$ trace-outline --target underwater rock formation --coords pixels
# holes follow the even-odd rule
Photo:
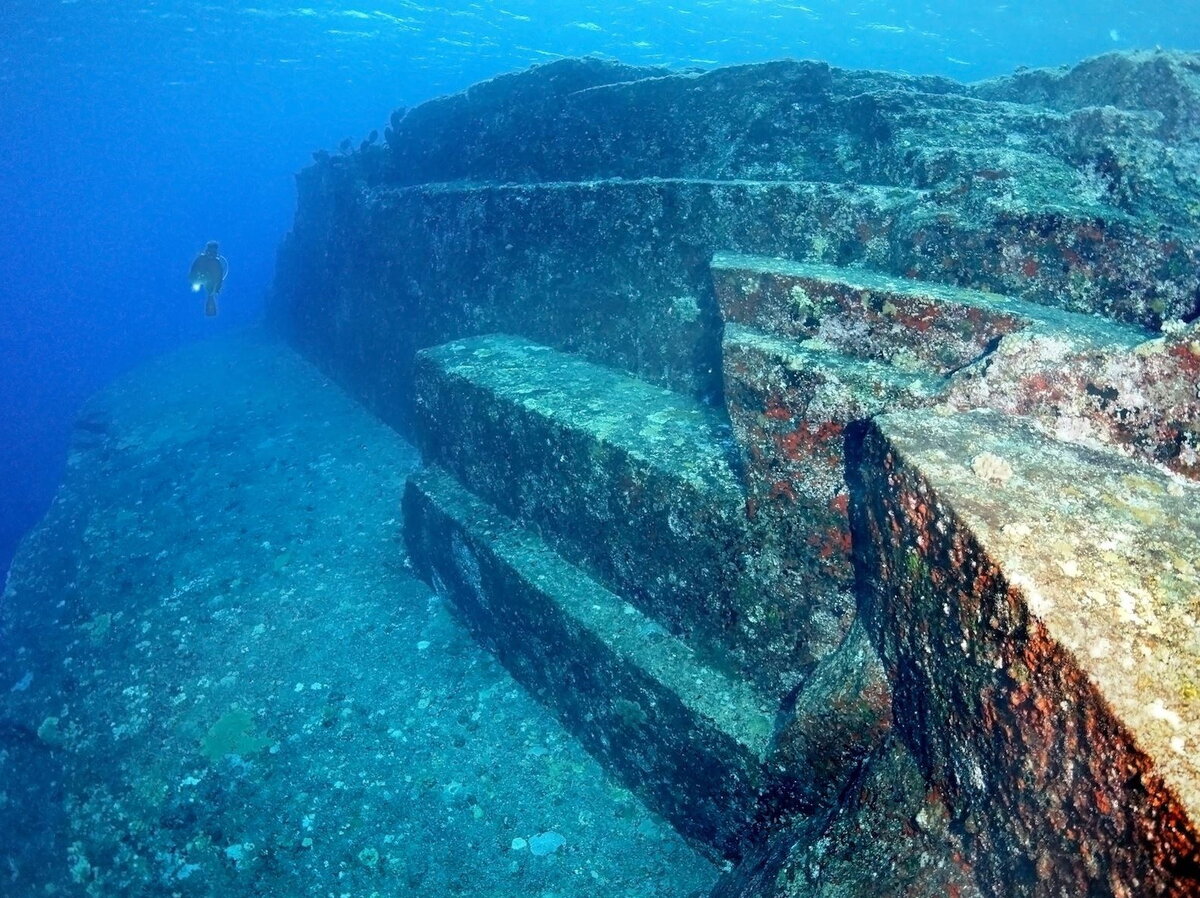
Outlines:
[[[36,877],[41,849],[57,858],[59,878],[85,892],[139,894],[198,875],[230,892],[264,869],[284,884],[319,868],[343,887],[502,894],[559,891],[553,870],[526,862],[565,855],[619,892],[636,872],[620,863],[661,816],[677,832],[660,840],[665,863],[700,873],[661,880],[664,888],[707,889],[723,864],[713,898],[1196,896],[1200,878],[1200,57],[1162,52],[1117,55],[973,85],[792,61],[681,73],[572,59],[505,76],[394,116],[383,136],[317,159],[300,177],[296,224],[281,249],[271,315],[293,344],[420,448],[423,463],[276,347],[154,372],[115,390],[82,420],[71,481],[15,569],[0,619],[7,642],[0,721],[4,762],[57,783],[37,844],[10,863]],[[554,719],[500,677],[403,565],[409,565]],[[196,413],[207,370],[253,372],[221,409]],[[523,880],[470,882],[460,872],[483,855]],[[337,822],[337,836],[308,836],[310,804]],[[196,450],[224,460],[219,477],[191,466]],[[445,769],[472,769],[470,802]],[[642,802],[614,797],[599,765]],[[426,846],[423,822],[453,818]],[[433,699],[426,675],[457,685]],[[17,789],[2,814],[37,798]],[[536,776],[551,743],[565,754]],[[418,810],[385,836],[401,805]],[[294,409],[280,384],[302,383]],[[554,819],[508,833],[511,820]]]
[[[1023,72],[977,85],[788,61],[681,74],[572,59],[501,77],[394,117],[383,145],[320,161],[300,174],[298,219],[281,252],[273,314],[300,348],[417,443],[430,470],[408,483],[405,528],[415,566],[518,677],[615,773],[702,850],[736,864],[715,895],[1192,895],[1200,891],[1200,572],[1200,57],[1160,52],[1102,56],[1069,69]]]
[[[1200,724],[1197,708],[1197,605],[1200,577],[1193,563],[1200,536],[1196,491],[1141,463],[1048,438],[1021,420],[985,410],[946,415],[917,410],[884,415],[872,421],[852,473],[857,545],[866,573],[860,609],[895,690],[896,725],[930,782],[955,812],[960,841],[988,895],[1023,893],[1177,895],[1196,894],[1200,788],[1195,751]],[[980,457],[1005,459],[1002,481],[981,475]]]
[[[721,322],[709,280],[708,261],[719,250],[844,265],[1005,294],[1149,327],[1197,315],[1196,122],[1189,114],[1199,91],[1192,56],[1161,53],[1102,57],[1065,72],[1030,73],[970,86],[946,79],[839,70],[815,62],[779,62],[680,75],[574,59],[499,78],[410,111],[395,123],[388,143],[326,160],[301,172],[299,216],[280,254],[277,315],[309,353],[393,421],[408,421],[407,381],[415,349],[490,330],[517,333],[702,398],[719,396]],[[1110,70],[1127,86],[1117,91]]]

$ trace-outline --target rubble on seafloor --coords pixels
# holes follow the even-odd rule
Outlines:
[[[207,341],[130,372],[91,401],[78,425],[64,482],[49,514],[23,546],[3,597],[0,666],[0,893],[6,896],[469,895],[511,898],[532,894],[591,895],[600,887],[622,894],[704,895],[717,871],[619,784],[465,632],[430,589],[406,570],[397,504],[405,477],[420,461],[411,447],[279,342],[258,335]]]

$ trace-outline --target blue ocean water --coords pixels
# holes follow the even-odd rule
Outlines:
[[[384,125],[391,109],[461,89],[491,75],[562,56],[595,53],[633,63],[707,67],[787,56],[824,59],[837,65],[935,73],[971,80],[1002,74],[1018,66],[1059,65],[1112,49],[1200,46],[1197,2],[1038,1],[988,3],[747,0],[609,3],[513,0],[439,4],[385,0],[365,4],[214,3],[8,0],[0,8],[0,369],[0,570],[6,569],[17,541],[43,512],[59,479],[72,419],[84,398],[116,374],[153,354],[252,322],[261,315],[277,246],[288,226],[293,204],[292,177],[314,150]],[[190,258],[209,239],[219,239],[232,268],[219,318],[207,320],[184,278]]]

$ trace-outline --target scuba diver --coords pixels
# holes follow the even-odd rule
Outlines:
[[[219,247],[217,241],[210,241],[192,263],[189,274],[192,290],[197,293],[203,286],[207,291],[205,310],[206,317],[217,316],[217,306],[216,299],[228,274],[229,267],[225,258],[219,254]]]

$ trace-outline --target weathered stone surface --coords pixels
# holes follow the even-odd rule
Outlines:
[[[998,296],[927,282],[894,278],[867,270],[724,253],[718,253],[712,263],[715,287],[723,318],[773,335],[795,339],[814,338],[848,356],[887,363],[902,371],[948,375],[983,357],[1001,337],[1029,326],[1039,307]]]
[[[370,180],[399,184],[460,181],[541,182],[648,177],[853,182],[932,189],[960,215],[1010,210],[1018,216],[1041,208],[1078,213],[1192,221],[1183,196],[1194,188],[1199,86],[1194,55],[1160,52],[1105,55],[1068,69],[1027,71],[971,86],[948,79],[840,69],[812,61],[781,61],[683,73],[583,60],[566,60],[482,83],[461,94],[426,103],[394,122],[388,151],[361,160]]]
[[[773,565],[786,534],[747,522],[742,489],[730,464],[730,433],[722,416],[693,400],[520,338],[494,335],[451,342],[418,354],[415,384],[418,438],[427,462],[444,467],[479,496],[475,499],[443,473],[413,481],[406,504],[409,537],[422,576],[459,605],[481,639],[567,720],[599,756],[656,797],[650,800],[687,833],[728,856],[759,843],[796,816],[830,808],[888,731],[890,691],[874,652],[860,630],[843,642],[854,602],[843,584],[836,626],[813,626],[830,609],[816,588],[783,590]],[[713,831],[713,812],[669,797],[697,789],[686,762],[663,760],[695,726],[664,711],[636,719],[642,760],[630,760],[621,708],[634,712],[629,698],[619,698],[617,712],[595,707],[599,697],[667,689],[652,705],[671,707],[673,655],[650,666],[665,682],[653,688],[629,683],[626,669],[647,665],[628,656],[621,632],[578,635],[578,627],[553,623],[594,592],[609,606],[622,601],[552,552],[580,565],[649,617],[626,605],[625,625],[633,614],[657,639],[731,671],[730,683],[754,682],[762,692],[738,685],[760,714],[778,714],[783,730],[763,772],[741,773],[733,779],[753,784],[725,802],[730,819]],[[538,546],[538,564],[569,572],[558,586],[541,577],[533,593],[512,583],[529,575],[482,575],[481,569],[528,567],[507,548],[512,541]],[[780,695],[802,681],[802,691],[781,703]],[[655,771],[651,783],[642,780],[648,764]],[[676,643],[663,624],[687,641]],[[684,669],[683,680],[702,682]],[[496,562],[478,562],[481,551]],[[686,754],[701,750],[687,741]]]
[[[569,106],[589,89],[672,74],[665,68],[631,66],[594,59],[568,59],[556,64],[500,76],[473,86],[464,92],[425,103],[405,113],[398,111],[384,135],[389,153],[378,153],[378,175],[395,184],[412,184],[469,180],[521,182],[548,180],[581,180],[597,177],[589,156],[596,151],[594,142],[573,146],[562,139],[562,125]]]
[[[772,744],[774,713],[748,686],[704,665],[690,648],[555,554],[546,544],[470,494],[446,473],[433,469],[411,478],[405,496],[406,537],[416,569],[456,606],[473,631],[492,648],[513,674],[550,706],[588,748],[686,836],[718,856],[737,857],[766,781],[763,765]]]
[[[448,464],[506,510],[593,566],[606,567],[595,537],[617,520],[657,521],[636,531],[641,552],[655,544],[662,516],[704,520],[706,503],[720,496],[722,532],[737,534],[730,558],[752,553],[744,581],[759,588],[753,602],[804,608],[776,632],[803,635],[807,663],[815,663],[779,736],[769,787],[738,809],[744,828],[719,850],[732,855],[734,843],[774,856],[810,857],[819,838],[813,813],[826,808],[847,834],[876,830],[885,816],[876,802],[847,802],[844,791],[886,732],[891,718],[889,682],[899,676],[892,665],[886,678],[861,634],[842,643],[852,608],[846,460],[860,465],[859,439],[870,418],[884,411],[938,402],[943,412],[976,396],[1000,404],[1009,394],[1027,397],[1026,415],[1060,400],[1065,393],[1030,389],[1030,370],[1050,372],[1052,359],[1068,360],[1067,371],[1089,372],[1088,360],[1165,357],[1174,366],[1191,358],[1187,331],[1148,344],[1137,329],[1007,298],[883,278],[863,272],[721,256],[715,267],[717,294],[730,318],[723,345],[728,409],[745,453],[748,523],[742,521],[723,426],[707,410],[685,399],[518,338],[492,337],[456,342],[421,354],[416,390],[426,456]],[[1028,869],[1057,888],[1079,882],[1080,870],[1051,862],[1029,831],[1062,819],[1027,797],[1032,806],[992,813],[1001,820],[1018,819],[1019,837],[992,818],[981,824],[943,778],[962,774],[940,759],[921,768],[954,815],[964,856],[985,855],[977,863],[992,894],[1028,887],[1002,878],[1014,851],[1025,851]],[[1146,861],[1104,829],[1103,814],[1077,822],[1066,839],[1080,839],[1092,870],[1103,852],[1118,853],[1135,878]],[[988,760],[1013,789],[1027,788],[1022,770],[1046,760],[1028,747],[1022,720],[1006,730],[1015,747]],[[945,884],[946,869],[962,880],[965,862],[913,869],[907,843],[886,843],[914,895]],[[619,587],[635,595],[649,583],[690,580],[653,575],[655,564],[625,565]],[[1091,719],[1086,689],[1068,693],[1093,728],[1110,736],[1124,725],[1120,715]],[[944,738],[956,745],[990,733],[958,715],[947,720]],[[1085,757],[1092,744],[1080,741],[1057,748],[1058,769],[1096,765]],[[717,471],[707,500],[689,505],[689,482],[700,471]],[[872,547],[858,556],[860,583],[869,590],[880,578]],[[485,639],[524,642],[497,617],[479,628]],[[548,649],[561,641],[552,632],[524,648],[544,671]],[[1007,478],[1005,460],[998,456],[970,473],[971,478]],[[722,638],[746,645],[737,635],[709,630],[704,653],[721,652]],[[900,718],[927,720],[909,691],[897,711]],[[646,469],[674,487],[628,492],[628,483],[653,481]],[[666,594],[649,610],[672,621],[674,596]],[[889,624],[899,631],[922,632],[929,624],[915,613],[912,621]],[[504,588],[489,588],[481,604],[507,606]],[[972,439],[988,441],[987,425],[967,414]],[[584,704],[595,683],[581,681],[570,703]],[[822,889],[817,878],[792,875],[795,888]],[[1131,880],[1115,872],[1110,885],[1115,895]],[[821,615],[839,623],[822,631],[810,622]],[[1097,792],[1096,807],[1126,798]],[[664,562],[691,545],[690,537],[660,558]],[[1167,843],[1166,855],[1179,865],[1180,845]],[[1070,474],[1042,470],[1042,484]],[[930,679],[952,678],[955,672],[937,667]],[[938,613],[940,591],[922,613]],[[708,565],[693,580],[704,590]],[[736,319],[785,334],[765,334]],[[968,879],[952,884],[970,895]],[[724,574],[744,573],[733,563]],[[866,490],[857,501],[876,501]]]
[[[656,615],[709,660],[760,684],[795,661],[796,702],[785,701],[774,772],[781,785],[756,806],[751,851],[763,836],[778,895],[971,894],[976,873],[985,894],[1183,894],[1195,877],[1194,823],[1162,744],[1148,748],[1135,708],[1113,703],[1063,622],[1029,613],[1020,559],[996,557],[960,481],[989,485],[977,498],[1005,504],[1005,487],[1027,473],[991,447],[990,416],[938,417],[929,437],[971,446],[973,468],[946,472],[914,435],[895,484],[873,469],[888,421],[927,420],[900,408],[1000,408],[1074,443],[1106,442],[1126,453],[1135,482],[1167,483],[1152,465],[1197,478],[1197,300],[1200,283],[1200,92],[1194,55],[1155,53],[1098,58],[1061,72],[1025,72],[978,86],[788,62],[682,74],[571,60],[508,76],[394,118],[385,145],[323,159],[300,176],[300,213],[281,255],[274,314],[305,350],[395,424],[423,431],[428,454],[620,594]],[[439,372],[434,402],[414,416],[406,391],[413,372],[427,386],[435,352],[414,365],[419,349],[499,330],[617,368],[715,407],[724,399],[744,461],[745,519],[724,556],[699,539],[701,557],[730,560],[690,567],[687,541],[635,528],[681,557],[677,566],[621,549],[620,520],[677,522],[695,509],[669,490],[613,489],[637,453],[610,441],[615,408],[644,421],[648,409],[601,399],[581,380],[530,377],[509,366],[489,382],[481,358],[468,379]],[[1028,435],[1046,457],[1029,508],[1049,503],[1041,549],[1092,536],[1074,527],[1095,494],[1073,482],[1091,451]],[[931,545],[956,548],[943,569],[892,559],[880,586],[882,563],[914,536],[900,525],[850,536],[848,515],[881,522],[917,484],[934,484],[941,517],[920,523]],[[1138,545],[1154,556],[1154,514],[1138,500],[1113,539],[1100,538],[1095,582],[1133,570],[1121,546]],[[703,598],[750,589],[697,614],[664,588],[677,568]],[[883,666],[851,625],[855,589]],[[892,722],[918,763],[880,747]],[[958,610],[983,601],[999,610],[964,627]],[[696,462],[685,435],[667,467],[685,471]],[[915,599],[881,624],[886,590]],[[1185,561],[1197,535],[1183,527],[1172,550]],[[887,488],[877,495],[847,488],[844,464],[859,483]],[[543,397],[555,398],[562,415],[532,415]],[[1191,720],[1164,699],[1159,722]],[[487,455],[499,446],[519,449],[510,464]],[[588,488],[546,493],[564,478]],[[992,669],[983,656],[1017,660]]]
[[[812,609],[805,643],[815,658],[836,647],[852,617],[851,543],[844,476],[845,440],[869,418],[882,412],[937,403],[964,408],[990,406],[1032,417],[1049,430],[1075,440],[1104,438],[1186,473],[1194,469],[1198,387],[1191,338],[1186,332],[1152,343],[1141,329],[993,294],[891,278],[867,271],[718,253],[713,262],[714,287],[726,324],[723,348],[726,407],[744,455],[748,510],[764,537],[753,567],[775,593],[792,597],[782,603]]]
[[[1163,139],[1184,144],[1200,135],[1200,108],[1195,101],[1200,89],[1200,68],[1194,55],[1156,51],[1110,54],[1086,60],[1075,66],[1055,69],[1027,69],[1008,77],[982,82],[971,88],[974,94],[983,98],[1035,104],[1062,111],[1090,108],[1107,112],[1122,110],[1145,113]],[[1177,152],[1186,148],[1176,145]]]
[[[282,248],[275,294],[278,321],[297,344],[392,423],[411,428],[408,384],[415,352],[456,338],[494,332],[515,334],[624,369],[649,381],[717,404],[721,389],[720,319],[712,293],[709,259],[715,249],[751,250],[804,258],[818,240],[821,253],[843,261],[860,256],[858,229],[882,226],[909,191],[854,185],[651,179],[522,185],[432,185],[364,190],[350,169],[328,165],[306,170],[299,179],[301,212]]]
[[[727,324],[724,341],[727,409],[745,456],[749,507],[792,550],[783,554],[785,570],[808,570],[809,577],[777,580],[785,591],[799,583],[811,593],[837,585],[848,589],[852,545],[845,513],[849,504],[888,501],[893,486],[878,478],[848,502],[843,465],[869,464],[856,457],[861,430],[870,418],[883,412],[936,404],[943,410],[990,405],[1027,416],[1047,430],[1076,441],[1103,439],[1186,474],[1195,457],[1190,447],[1198,402],[1193,333],[1184,328],[1156,341],[1139,329],[1005,297],[884,277],[869,272],[723,254],[714,258],[714,285]],[[925,608],[908,619],[885,621],[872,636],[886,641],[929,626],[921,614],[937,614],[943,592],[933,589]],[[1043,762],[1034,752],[1022,755],[1023,736],[1014,734],[1008,770],[988,777],[1022,781],[1014,768]],[[1053,496],[1075,475],[1064,467],[1037,470],[1036,487]],[[1060,747],[1059,769],[1092,764],[1089,741]],[[838,532],[846,533],[837,563],[813,568],[814,551]],[[858,545],[859,586],[871,592],[881,574]],[[992,858],[1007,858],[1011,844],[983,839],[965,849]],[[945,722],[944,738],[953,741],[981,731],[961,716]],[[1074,824],[1111,850],[1122,850],[1094,819]],[[1176,557],[1186,559],[1197,543],[1197,533],[1189,529],[1177,534]],[[1039,874],[1059,887],[1073,875],[1048,867],[1043,859]],[[903,699],[895,712],[904,720],[925,719],[924,712]],[[956,672],[931,661],[930,681],[955,680]],[[926,768],[935,785],[946,761],[940,756]],[[988,425],[966,416],[980,432],[970,439],[988,442]],[[993,887],[1002,895],[1010,886],[993,870]],[[983,476],[1004,476],[1002,460],[997,469],[979,468]],[[818,716],[797,715],[799,732]],[[1135,517],[1124,523],[1128,532],[1144,523]],[[1186,665],[1172,646],[1165,656]],[[1143,532],[1140,539],[1153,544],[1154,532]],[[1120,726],[1109,719],[1096,727]],[[946,515],[958,512],[950,501]]]
[[[777,772],[781,791],[790,797],[788,810],[798,805],[810,813],[837,805],[846,786],[858,775],[859,768],[878,751],[891,729],[891,690],[880,660],[860,624],[855,624],[838,649],[821,660],[797,697],[786,726],[780,731],[772,766]]]
[[[448,343],[419,354],[414,385],[419,444],[427,460],[444,467],[502,512],[540,533],[557,551],[679,635],[686,635],[720,664],[754,680],[771,695],[788,690],[814,658],[808,647],[810,604],[802,595],[789,606],[757,586],[748,567],[761,554],[745,522],[743,489],[733,466],[734,448],[726,419],[712,408],[624,374],[515,337],[489,336]]]
[[[703,895],[717,871],[600,766],[470,635],[426,586],[403,568],[398,499],[418,453],[274,339],[206,340],[128,374],[90,402],[76,432],[66,476],[49,515],[23,545],[0,605],[0,890],[4,898],[252,898],[354,894],[592,898],[598,881],[615,894]],[[511,845],[553,829],[567,841],[558,854],[539,857]]]
[[[724,319],[792,339],[813,338],[850,356],[889,363],[899,370],[948,376],[984,359],[1010,334],[1027,333],[1054,340],[1070,353],[1129,351],[1150,336],[1147,331],[1004,296],[924,281],[895,278],[859,268],[797,263],[783,260],[718,253],[712,263],[717,294]]]
[[[791,614],[790,625],[803,635],[804,661],[812,664],[839,645],[853,620],[854,606],[843,448],[846,432],[883,409],[912,403],[929,380],[876,362],[861,361],[814,343],[806,344],[770,336],[730,323],[725,332],[726,407],[745,458],[746,506],[758,544],[750,568],[779,605],[803,609],[803,615]]]
[[[895,689],[895,725],[951,811],[953,828],[987,895],[1194,895],[1200,887],[1200,692],[1196,683],[1200,664],[1200,576],[1194,563],[1200,532],[1196,489],[1120,456],[1050,441],[1014,419],[986,411],[954,415],[911,410],[874,419],[854,468],[856,548],[868,573],[864,620]]]
[[[1112,340],[1078,340],[1078,334],[1051,328],[1036,328],[1004,338],[983,365],[961,377],[949,390],[948,401],[960,408],[985,406],[1034,419],[1046,431],[1068,441],[1106,444],[1194,480],[1200,480],[1200,327],[1194,325],[1158,338],[1109,326]]]

